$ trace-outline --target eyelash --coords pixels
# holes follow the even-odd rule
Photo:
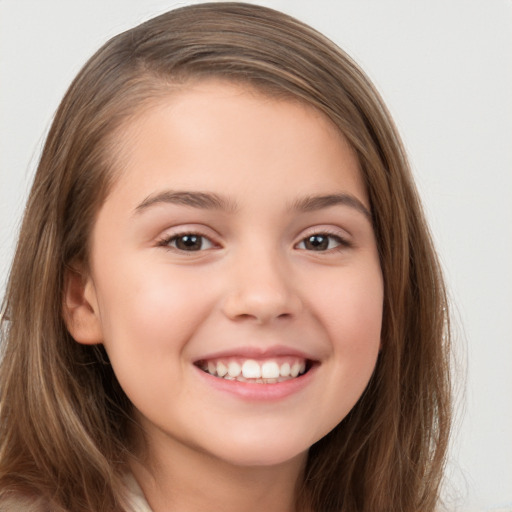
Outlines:
[[[208,237],[199,233],[194,232],[190,231],[171,235],[164,238],[158,241],[158,245],[167,249],[177,251],[182,253],[191,252],[199,252],[206,249],[202,248],[204,240],[207,240],[210,245],[207,249],[213,248],[216,244]],[[180,239],[186,238],[184,237],[197,238],[201,240],[201,244],[199,250],[193,250],[189,251],[185,249],[181,249],[178,247],[174,247],[170,244],[179,240]]]
[[[196,232],[190,231],[171,235],[159,240],[157,246],[183,253],[188,253],[199,252],[213,248],[217,245],[208,237]],[[326,231],[315,231],[302,238],[294,247],[299,248],[299,244],[304,244],[316,237],[328,238],[328,245],[325,250],[319,249],[309,249],[310,252],[330,253],[349,248],[353,246],[351,242],[341,236],[337,233],[333,233]],[[200,244],[198,250],[187,250],[171,245],[174,241],[175,244],[179,239],[183,239],[186,237],[194,238],[200,240]],[[203,248],[204,240],[208,241],[209,247]],[[336,245],[334,247],[330,247],[333,240]],[[306,247],[299,249],[307,251]],[[192,239],[191,243],[195,243]]]
[[[319,250],[311,249],[311,252],[318,252],[329,253],[343,250],[352,247],[352,243],[338,233],[334,233],[327,231],[316,231],[309,234],[300,241],[296,246],[303,244],[307,241],[317,237],[328,238],[328,246],[326,250]],[[337,245],[334,247],[329,247],[333,239]],[[308,249],[304,248],[303,251]]]

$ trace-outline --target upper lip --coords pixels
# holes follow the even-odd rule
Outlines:
[[[236,357],[246,359],[270,359],[273,357],[293,357],[313,361],[319,360],[314,356],[304,351],[284,345],[275,345],[270,347],[262,347],[252,346],[238,347],[214,352],[206,354],[196,359],[195,362],[209,360]]]

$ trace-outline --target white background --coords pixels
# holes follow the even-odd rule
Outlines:
[[[456,433],[452,445],[446,493],[448,510],[478,511],[499,509],[512,510],[512,97],[512,0],[261,0],[262,4],[286,11],[327,34],[359,62],[381,91],[403,135],[446,273],[454,306],[458,363],[456,378],[460,391]],[[22,211],[43,140],[53,114],[68,85],[86,59],[109,37],[167,9],[190,2],[135,0],[0,0],[0,293],[5,284]]]

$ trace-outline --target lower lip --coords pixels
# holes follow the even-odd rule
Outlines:
[[[307,386],[311,381],[317,368],[316,364],[304,374],[298,377],[278,383],[267,384],[257,383],[240,382],[235,380],[228,380],[213,376],[196,367],[197,371],[206,384],[222,392],[231,394],[243,399],[258,401],[276,401],[287,397],[299,392]]]

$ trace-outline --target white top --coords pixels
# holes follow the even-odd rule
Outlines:
[[[127,474],[124,480],[128,491],[127,495],[128,501],[130,508],[127,512],[153,512],[149,505],[140,487],[135,479],[132,474]]]

